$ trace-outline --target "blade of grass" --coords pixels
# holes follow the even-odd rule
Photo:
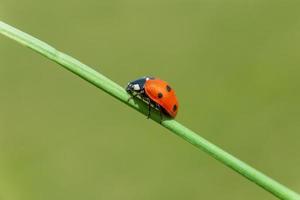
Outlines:
[[[0,33],[30,48],[48,58],[56,62],[65,68],[89,82],[124,103],[147,116],[147,105],[139,99],[128,101],[129,97],[130,97],[123,88],[103,75],[77,60],[59,51],[45,43],[5,23],[0,21]],[[161,123],[161,125],[198,148],[206,152],[213,157],[245,177],[281,199],[288,200],[300,200],[300,196],[295,192],[245,163],[208,141],[175,120],[168,118]],[[156,112],[151,115],[151,119],[159,123],[160,119],[159,113]]]

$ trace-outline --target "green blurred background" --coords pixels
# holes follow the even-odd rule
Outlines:
[[[180,104],[178,120],[211,141],[243,160],[300,193],[300,96],[299,92],[300,82],[300,5],[300,1],[264,0],[245,1],[199,0],[154,0],[150,1],[130,0],[83,1],[61,0],[44,1],[34,0],[0,0],[0,19],[47,42],[61,50],[77,58],[122,85],[135,78],[145,75],[154,75],[165,79],[176,89]],[[256,199],[271,200],[276,198],[215,160],[123,104],[49,60],[0,35],[0,200],[62,200],[103,199],[107,200],[200,199],[251,200]]]

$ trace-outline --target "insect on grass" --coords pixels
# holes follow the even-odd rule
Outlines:
[[[137,99],[133,102],[128,100],[130,96],[125,89],[103,75],[84,64],[74,58],[59,51],[47,44],[11,26],[0,21],[0,33],[30,48],[51,60],[59,64],[63,67],[84,79],[115,98],[145,115],[148,115],[148,107],[143,100]],[[188,142],[207,153],[219,161],[251,181],[255,183],[279,198],[286,200],[300,200],[300,195],[264,174],[242,161],[228,153],[219,147],[210,142],[178,122],[174,119],[170,118],[161,122],[159,112],[152,112],[150,118],[156,122],[161,123],[161,125]]]

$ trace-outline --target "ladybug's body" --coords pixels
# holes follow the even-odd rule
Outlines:
[[[176,116],[178,109],[178,103],[177,98],[174,91],[169,85],[168,83],[162,80],[152,77],[143,77],[141,78],[131,82],[127,85],[126,90],[128,92],[134,96],[138,96],[149,103],[149,112],[148,117],[150,114],[151,105],[170,116],[174,118]]]

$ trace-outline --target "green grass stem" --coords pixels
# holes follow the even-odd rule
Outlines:
[[[147,116],[147,105],[139,99],[136,99],[128,101],[129,97],[130,97],[123,88],[108,78],[72,57],[61,52],[41,41],[5,23],[0,21],[0,33],[28,47],[59,64],[70,71],[104,91],[127,105]],[[263,188],[279,198],[286,200],[300,200],[300,195],[264,174],[238,159],[200,136],[175,120],[171,119],[166,119],[161,124],[161,125],[180,137],[202,150],[240,174]],[[160,121],[160,117],[157,111],[151,114],[151,119],[159,123]]]

